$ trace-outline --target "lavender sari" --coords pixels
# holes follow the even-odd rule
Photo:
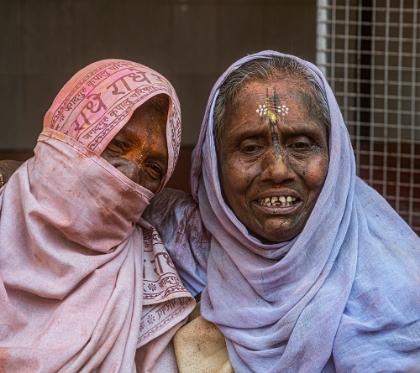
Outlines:
[[[200,229],[201,219],[205,227],[199,240],[197,231],[188,234],[167,245],[181,276],[194,293],[206,285],[202,294],[201,312],[204,318],[216,324],[225,336],[232,365],[237,372],[400,372],[415,364],[420,357],[420,239],[395,212],[381,196],[356,176],[355,161],[347,129],[331,89],[319,70],[310,63],[296,59],[313,73],[327,97],[331,119],[329,171],[324,186],[313,211],[303,231],[291,241],[268,245],[253,237],[226,204],[221,194],[213,132],[213,109],[219,88],[229,74],[241,64],[254,59],[282,55],[272,51],[266,51],[240,59],[222,75],[211,92],[198,143],[194,152],[191,178],[193,195],[199,207],[189,198],[173,192],[165,192],[150,209],[149,215],[156,215],[164,204],[175,212],[167,229],[161,228],[163,237],[170,241],[170,229],[185,232],[189,229]]]

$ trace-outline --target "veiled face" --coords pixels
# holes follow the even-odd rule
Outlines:
[[[134,113],[130,119],[111,141],[101,155],[106,160],[126,176],[133,181],[154,193],[156,193],[162,183],[167,170],[168,158],[168,154],[166,140],[166,131],[167,111],[164,113],[160,110],[148,99],[143,105],[136,109]]]
[[[320,111],[314,97],[305,85],[282,81],[258,82],[250,83],[242,88],[234,102],[227,108],[224,127],[218,151],[219,175],[223,194],[234,213],[253,235],[265,242],[282,242],[292,239],[302,231],[315,205],[327,174],[329,158],[326,129],[321,120]],[[255,111],[265,103],[266,91],[271,98],[275,90],[280,99],[280,106],[285,105],[288,110],[284,115],[277,113],[278,146],[274,145],[268,114],[261,116]]]

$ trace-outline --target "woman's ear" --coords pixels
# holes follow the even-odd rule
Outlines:
[[[0,187],[7,183],[10,178],[15,171],[23,164],[23,162],[11,160],[0,160]]]

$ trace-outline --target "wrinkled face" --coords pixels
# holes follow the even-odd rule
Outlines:
[[[305,85],[275,80],[268,82],[253,82],[243,87],[235,101],[227,108],[221,142],[218,150],[219,174],[223,194],[234,213],[253,235],[265,242],[277,243],[292,239],[302,231],[313,209],[321,190],[327,174],[329,157],[328,153],[327,132],[321,121],[320,111],[313,96]],[[258,106],[265,104],[267,89],[270,100],[275,90],[280,100],[281,112],[276,112],[275,131],[278,135],[278,143],[273,142],[273,128],[270,123],[270,115],[257,113]]]
[[[126,124],[111,141],[101,155],[106,160],[126,176],[133,181],[154,193],[156,193],[162,183],[167,170],[168,158],[168,154],[166,140],[166,129],[167,111],[165,114],[158,110],[149,100],[135,110],[134,114]]]

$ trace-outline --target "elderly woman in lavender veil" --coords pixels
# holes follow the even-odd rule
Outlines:
[[[246,57],[232,65],[216,83],[210,96],[198,143],[194,151],[191,181],[193,197],[168,189],[156,197],[144,214],[158,227],[183,281],[193,294],[201,293],[201,313],[203,318],[217,326],[226,340],[228,355],[235,372],[400,372],[414,365],[420,356],[420,239],[377,193],[356,176],[354,157],[348,134],[335,98],[320,71],[313,65],[292,56],[267,51]]]

